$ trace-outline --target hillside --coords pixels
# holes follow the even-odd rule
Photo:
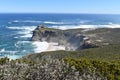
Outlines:
[[[115,29],[105,28],[85,30],[84,29],[80,29],[62,30],[42,27],[37,27],[33,32],[33,37],[30,39],[33,41],[38,41],[36,40],[52,42],[50,41],[58,41],[60,45],[64,45],[68,43],[71,44],[70,50],[66,51],[61,50],[57,51],[45,52],[27,55],[20,59],[12,60],[7,59],[9,58],[1,58],[0,61],[0,80],[49,80],[120,80],[120,39],[119,35],[120,33],[120,29]],[[59,42],[59,38],[61,38],[60,40]],[[65,47],[69,47],[68,45]],[[71,48],[74,47],[75,45],[75,48]]]
[[[46,26],[42,25],[38,26],[33,32],[33,35],[31,39],[33,41],[40,41],[55,42],[59,44],[60,45],[64,45],[66,48],[66,50],[71,51],[71,50],[74,51],[83,49],[92,48],[96,47],[103,46],[111,44],[116,44],[120,43],[120,36],[119,38],[120,33],[120,29],[118,28],[106,28],[90,29],[75,29],[63,30],[51,28],[47,28]]]
[[[97,48],[87,49],[79,51],[58,51],[48,52],[33,54],[26,56],[20,59],[10,61],[8,58],[4,58],[0,59],[0,79],[3,80],[17,80],[15,79],[30,80],[37,79],[44,80],[48,79],[51,80],[55,79],[56,80],[81,80],[79,79],[86,80],[120,80],[120,45],[108,45],[110,46],[106,46]]]

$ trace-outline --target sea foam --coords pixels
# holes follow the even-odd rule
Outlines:
[[[30,31],[35,29],[37,27],[35,26],[15,26],[13,27],[7,27],[7,28],[15,30],[29,30]]]
[[[18,55],[20,56],[16,55],[6,55],[6,57],[7,57],[11,60],[15,60],[16,59],[24,57],[21,55],[22,56]]]
[[[54,22],[50,21],[46,21],[42,23],[49,24],[65,24],[62,22]]]
[[[0,52],[5,52],[5,49],[1,49]]]
[[[20,22],[25,23],[41,23],[41,21],[31,20],[21,20],[23,21],[19,20],[14,20],[10,22],[13,23],[22,23]]]
[[[63,29],[61,30],[72,29],[83,28],[84,29],[91,28],[95,29],[93,28],[120,28],[120,24],[110,24],[108,25],[70,25],[58,26],[51,26],[52,28]]]
[[[33,44],[33,45],[35,49],[34,50],[36,53],[41,52],[42,52],[46,51],[49,45],[47,42],[42,42],[36,41],[31,43]]]
[[[22,26],[20,27],[6,27],[9,29],[16,30],[20,30],[16,32],[18,33],[16,34],[23,34],[19,37],[23,38],[27,38],[32,37],[32,33],[31,32],[37,27],[35,26]]]
[[[0,50],[0,53],[5,53],[3,54],[7,53],[10,54],[14,54],[18,51],[13,51],[5,50],[4,48]]]

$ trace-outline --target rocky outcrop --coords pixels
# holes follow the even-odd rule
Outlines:
[[[119,38],[120,32],[120,28],[106,28],[90,29],[75,29],[63,30],[51,28],[48,28],[42,25],[38,26],[33,32],[33,35],[31,39],[33,41],[40,41],[55,42],[59,44],[60,45],[64,45],[67,51],[68,50],[77,50],[91,48],[109,45],[114,44],[120,44],[120,36]]]
[[[64,45],[67,51],[68,50],[78,50],[86,48],[96,47],[96,45],[92,43],[91,45],[91,43],[88,37],[87,39],[85,35],[84,37],[84,34],[81,34],[82,30],[78,31],[77,32],[77,33],[73,31],[69,30],[62,30],[50,28],[48,28],[42,25],[38,25],[40,26],[36,26],[38,27],[33,31],[33,35],[31,39],[33,41],[40,41],[55,42],[59,44],[60,45]]]

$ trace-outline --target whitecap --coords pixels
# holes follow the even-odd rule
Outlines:
[[[19,41],[17,42],[13,45],[17,48],[21,47],[19,46],[21,45],[28,44],[32,43],[29,41]]]
[[[11,51],[3,49],[1,49],[0,52],[1,53],[13,54],[14,54],[18,51]]]
[[[17,34],[26,34],[24,35],[28,34],[31,34],[31,31],[20,30],[22,31],[18,31]]]
[[[35,26],[15,26],[13,27],[5,27],[7,28],[15,30],[27,30],[31,31],[35,29],[37,27]]]
[[[15,21],[11,21],[14,22],[20,22],[17,20],[13,20]]]
[[[50,26],[53,28],[62,29],[63,30],[72,29],[76,29],[80,28],[84,29],[91,28],[120,28],[120,24],[112,24],[108,25],[71,25],[57,26]]]
[[[30,43],[30,41],[18,41],[16,44],[16,45],[21,44]]]
[[[25,30],[27,28],[20,26],[22,27],[7,27],[8,29],[17,30]]]
[[[31,32],[37,27],[35,26],[23,26],[19,27],[6,27],[13,30],[20,30],[16,32],[18,33],[16,34],[21,34],[20,38],[21,37],[22,38],[27,38],[32,37],[32,33]],[[18,38],[19,37],[14,37],[14,38]]]
[[[32,37],[32,34],[27,34],[19,37],[23,38],[28,38]]]
[[[15,43],[14,45],[15,47],[19,47],[18,44],[19,43]]]
[[[112,24],[110,25],[105,25],[106,28],[120,28],[120,24]]]
[[[5,52],[5,49],[4,48],[0,50],[0,52]]]
[[[17,39],[19,37],[13,37]]]
[[[54,22],[50,21],[46,21],[42,23],[49,24],[65,24],[62,22]]]
[[[41,23],[41,21],[37,21],[31,20],[24,20],[26,21],[22,21],[20,22],[32,23]]]
[[[41,23],[41,21],[33,20],[14,20],[10,22],[13,23],[22,23],[20,22],[25,23]]]
[[[22,52],[26,52],[26,50],[22,50]]]
[[[110,22],[107,24],[111,25],[114,23]]]
[[[84,20],[79,22],[81,24],[83,24],[91,21],[87,20]]]

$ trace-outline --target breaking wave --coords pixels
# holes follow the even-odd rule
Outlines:
[[[18,30],[17,33],[17,34],[21,34],[23,35],[19,36],[23,38],[32,37],[32,33],[31,32],[37,27],[35,26],[23,26],[19,27],[6,27],[13,30]],[[17,38],[16,36],[15,38]]]
[[[46,51],[49,45],[47,42],[43,42],[35,41],[36,42],[32,42],[33,47],[34,45],[34,50],[36,53]]]
[[[49,24],[64,24],[66,23],[60,22],[54,22],[50,21],[46,21],[42,23]]]
[[[107,25],[70,25],[58,26],[51,26],[52,28],[63,29],[61,30],[71,29],[84,28],[82,29],[93,28],[120,28],[120,24],[109,24]]]
[[[9,53],[10,54],[14,54],[18,51],[13,51],[5,50],[5,48],[4,48],[0,50],[0,53],[5,53],[3,54]]]
[[[41,23],[41,21],[29,20],[15,20],[8,23],[22,23],[20,22],[25,23]]]

